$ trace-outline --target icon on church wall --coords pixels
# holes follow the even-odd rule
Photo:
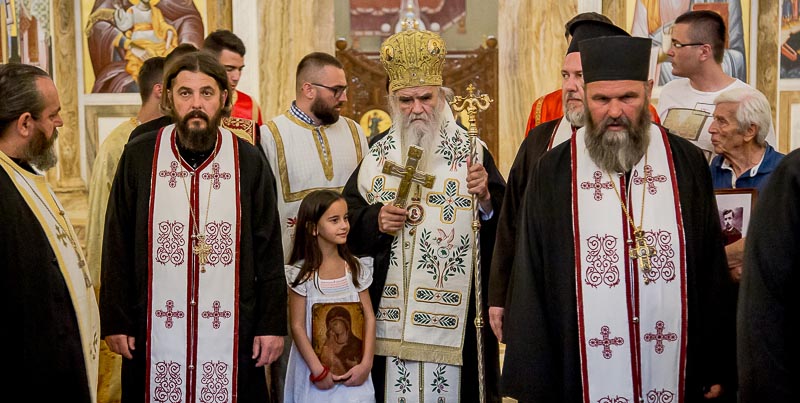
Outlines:
[[[780,69],[780,79],[800,79],[800,47],[800,1],[796,0],[783,0],[781,3],[781,19],[780,42],[781,46]]]
[[[380,109],[372,109],[363,114],[359,122],[368,138],[379,134],[389,129],[391,125],[391,119],[388,113]]]
[[[49,0],[1,0],[0,15],[5,24],[1,34],[2,40],[2,63],[15,62],[28,64],[36,66],[50,73],[53,71],[52,51],[52,28],[50,24],[51,5]]]
[[[97,93],[139,92],[136,82],[137,71],[144,61],[151,57],[165,56],[180,43],[189,43],[201,47],[205,34],[203,18],[193,1],[167,0],[82,0],[82,9],[85,45],[84,75],[86,86],[86,92]]]

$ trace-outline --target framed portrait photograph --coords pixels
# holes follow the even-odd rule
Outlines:
[[[327,366],[333,375],[343,375],[362,360],[363,352],[363,341],[364,319],[363,308],[360,302],[342,302],[338,303],[316,303],[312,305],[312,347],[323,365]]]
[[[718,208],[718,216],[726,245],[736,242],[747,234],[749,220],[757,197],[757,190],[754,188],[741,188],[739,189],[719,189],[715,190],[715,194]]]

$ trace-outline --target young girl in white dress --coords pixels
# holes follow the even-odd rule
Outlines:
[[[293,340],[288,364],[284,397],[284,403],[301,402],[319,403],[326,402],[375,402],[374,389],[370,374],[374,355],[375,337],[375,318],[367,288],[372,283],[372,265],[361,261],[350,253],[346,245],[347,236],[350,228],[347,213],[347,204],[339,193],[329,190],[319,190],[306,195],[299,208],[294,243],[289,262],[285,269],[289,292],[290,321]],[[311,344],[312,333],[311,318],[313,304],[331,302],[360,302],[363,308],[364,320],[362,335],[363,358],[340,376],[334,375],[329,367],[324,365],[317,356]]]

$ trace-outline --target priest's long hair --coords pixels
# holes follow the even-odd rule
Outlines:
[[[340,193],[332,190],[317,190],[308,194],[301,203],[298,212],[293,246],[288,264],[292,265],[302,260],[300,271],[291,284],[292,289],[310,279],[315,272],[319,269],[322,263],[322,257],[317,238],[314,234],[317,224],[321,218],[334,202],[345,199]],[[361,268],[359,260],[351,253],[345,242],[344,243],[337,246],[339,255],[344,259],[351,273],[354,286],[359,287],[358,279]]]

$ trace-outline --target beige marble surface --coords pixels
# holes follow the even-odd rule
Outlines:
[[[263,118],[266,120],[284,112],[295,97],[295,76],[297,64],[303,56],[315,50],[335,54],[335,35],[333,13],[333,1],[327,0],[294,1],[282,0],[266,0],[258,2],[259,21],[264,22],[258,25],[259,37],[263,39],[259,55],[259,71],[260,83],[259,88]]]
[[[561,84],[560,71],[567,45],[564,35],[564,23],[577,13],[576,1],[541,0],[534,2],[510,0],[498,0],[498,23],[499,71],[500,83],[498,108],[500,116],[500,137],[498,163],[501,172],[506,176],[518,149],[525,135],[524,131],[533,101],[540,96],[559,88]]]

